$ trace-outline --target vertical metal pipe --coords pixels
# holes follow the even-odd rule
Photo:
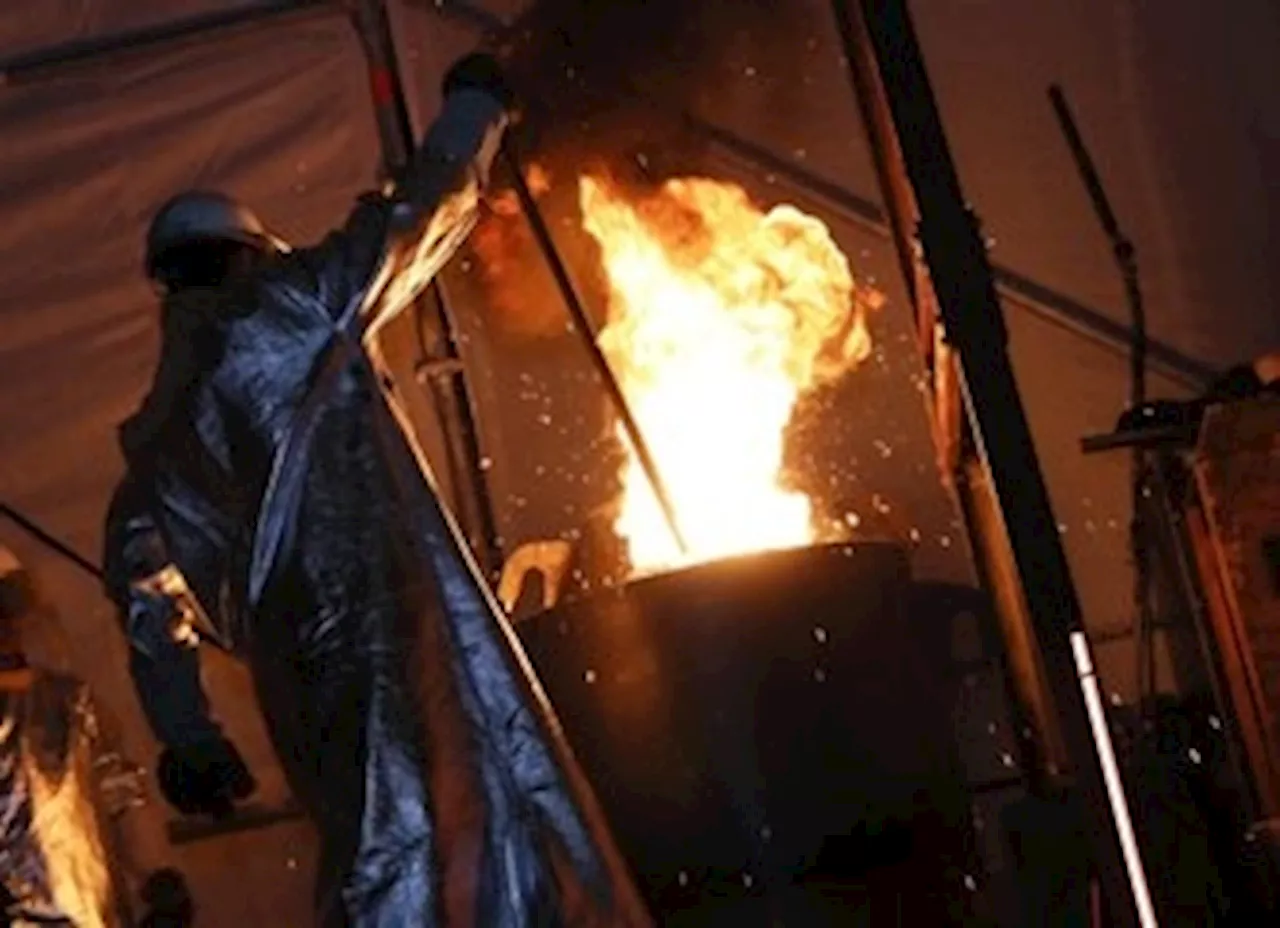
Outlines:
[[[430,383],[445,429],[450,473],[477,553],[492,576],[500,569],[502,554],[495,513],[482,465],[483,453],[473,405],[458,351],[458,344],[443,287],[435,279],[429,285],[444,355],[439,378]],[[349,9],[369,65],[369,77],[386,172],[393,177],[406,168],[417,147],[385,0],[357,0]],[[421,296],[413,309],[420,317],[429,311]]]
[[[597,343],[595,332],[581,299],[525,180],[518,160],[509,145],[503,145],[502,155],[512,177],[512,183],[534,236],[541,249],[564,299],[576,330],[582,339],[591,360],[612,401],[639,461],[651,485],[672,535],[681,553],[688,553],[688,547],[679,525],[677,514],[656,462],[607,359]]]
[[[1106,766],[1106,746],[1097,743],[1087,698],[1077,671],[1077,661],[1089,657],[1080,607],[1007,350],[1007,332],[977,219],[967,208],[905,0],[832,0],[846,42],[862,41],[874,61],[905,171],[919,209],[921,245],[949,343],[958,355],[961,383],[976,455],[989,478],[998,503],[1000,527],[1013,553],[1028,611],[1080,790],[1111,915],[1119,926],[1135,925],[1144,889],[1125,880],[1129,859],[1121,845],[1121,824],[1112,812],[1116,798]],[[851,44],[845,51],[851,64],[861,51]]]

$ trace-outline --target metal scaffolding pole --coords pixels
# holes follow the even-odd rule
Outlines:
[[[681,554],[688,554],[689,548],[680,526],[674,504],[660,470],[626,397],[598,341],[584,304],[557,248],[549,229],[523,176],[520,164],[509,145],[504,145],[503,154],[513,185],[530,228],[560,290],[573,323],[574,331],[578,334],[623,426],[633,450],[650,485],[675,543]]]
[[[1042,664],[1053,719],[1061,733],[1094,847],[1094,862],[1107,899],[1111,924],[1154,926],[1151,901],[1110,742],[1102,711],[1081,609],[1012,369],[1004,318],[977,218],[966,204],[905,0],[832,0],[853,86],[867,117],[865,129],[875,149],[886,205],[899,213],[894,226],[918,228],[924,273],[919,273],[918,318],[931,329],[935,311],[945,333],[946,356],[935,359],[935,383],[953,363],[958,379],[953,402],[963,399],[962,451],[956,465],[980,475],[991,491],[985,520],[974,523],[982,533],[1002,536],[1013,565],[1036,655]],[[903,261],[915,265],[917,250],[914,241]]]
[[[473,549],[492,579],[501,570],[502,552],[495,513],[484,472],[480,434],[460,355],[449,304],[439,281],[432,280],[430,306],[423,296],[414,308],[420,320],[431,312],[439,335],[437,348],[442,355],[425,363],[421,370],[438,410],[446,439],[450,477]],[[357,0],[349,9],[369,65],[369,77],[386,170],[393,177],[405,168],[415,152],[415,137],[397,58],[393,35],[384,0]]]

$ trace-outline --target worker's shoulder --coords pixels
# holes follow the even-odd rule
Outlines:
[[[245,311],[238,315],[243,319],[264,318],[299,317],[296,322],[331,318],[335,310],[334,303],[339,295],[329,292],[332,288],[327,282],[331,275],[326,274],[326,262],[330,260],[320,247],[298,249],[266,258],[237,288],[238,292],[234,299]]]

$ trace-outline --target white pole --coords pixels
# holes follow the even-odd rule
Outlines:
[[[1144,868],[1117,763],[1087,639],[1083,631],[1071,632],[1070,641],[1093,735],[1101,762],[1106,789],[1119,835],[1127,871],[1142,928],[1158,928]]]

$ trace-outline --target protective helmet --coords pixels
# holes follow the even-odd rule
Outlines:
[[[288,245],[269,233],[259,219],[251,210],[224,194],[206,191],[188,191],[171,198],[156,213],[147,232],[145,265],[148,277],[155,279],[160,262],[172,249],[202,242],[236,242],[270,252],[288,251]]]

